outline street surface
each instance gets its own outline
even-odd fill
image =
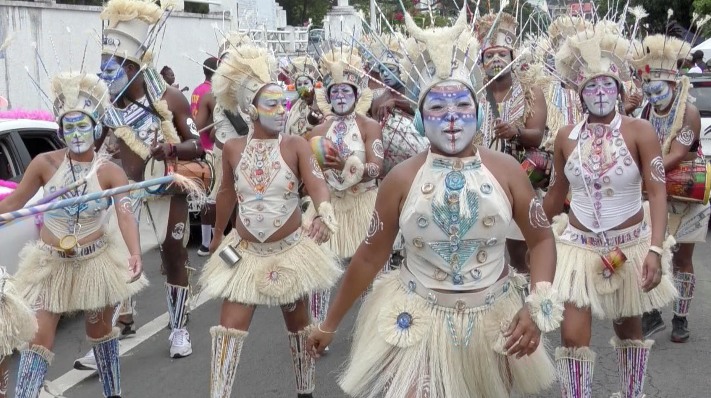
[[[219,303],[199,297],[198,304],[205,302],[192,312],[188,328],[192,336],[193,356],[181,359],[169,359],[167,319],[163,279],[159,273],[159,255],[155,252],[144,257],[144,267],[152,285],[139,296],[137,322],[140,328],[137,337],[122,341],[122,351],[131,348],[121,356],[123,398],[172,397],[204,398],[209,396],[210,344],[209,328],[218,322]],[[702,398],[711,396],[711,345],[709,332],[711,327],[711,269],[708,264],[711,257],[711,246],[708,242],[697,247],[694,257],[697,275],[696,291],[690,315],[691,340],[686,344],[675,344],[669,341],[671,326],[671,308],[662,310],[667,329],[657,334],[650,360],[650,367],[644,390],[649,398]],[[296,397],[293,374],[286,333],[279,308],[258,308],[242,354],[232,397],[250,397],[271,398]],[[55,391],[67,398],[95,398],[101,396],[101,384],[93,372],[72,370],[73,362],[90,348],[83,331],[83,318],[65,319],[61,324],[54,349],[56,357],[47,377]],[[336,376],[350,349],[349,332],[353,326],[356,311],[352,310],[341,326],[328,354],[318,362],[316,397],[344,397],[336,383]],[[608,397],[617,389],[618,377],[615,355],[609,343],[612,333],[610,322],[595,321],[592,346],[598,355],[594,376],[594,397]],[[199,269],[205,260],[196,255],[197,247],[193,242],[189,249],[192,264]],[[560,397],[557,385],[537,397]],[[549,335],[551,348],[559,344],[557,332]],[[15,361],[11,375],[14,384],[17,365]]]

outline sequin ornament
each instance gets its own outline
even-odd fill
[[[256,140],[252,139],[247,145],[242,156],[247,160],[240,163],[241,173],[245,176],[247,181],[252,188],[258,199],[263,199],[264,195],[281,168],[281,165],[278,159],[279,153],[279,140]]]

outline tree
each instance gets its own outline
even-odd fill
[[[629,6],[642,6],[649,15],[645,19],[640,22],[639,32],[641,37],[651,34],[665,34],[678,35],[678,32],[672,27],[676,24],[687,29],[693,30],[696,27],[691,27],[692,13],[693,9],[692,4],[695,0],[677,0],[671,1],[649,0],[631,0]],[[612,3],[609,1],[597,1],[597,12],[599,16],[612,15],[621,15],[625,7],[625,3],[621,1]],[[634,17],[628,14],[626,24],[631,28],[634,23]],[[673,12],[672,16],[668,19],[668,11],[670,8]]]

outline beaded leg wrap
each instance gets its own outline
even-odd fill
[[[184,328],[186,321],[186,315],[190,292],[189,287],[178,286],[166,283],[166,290],[171,329],[175,330]]]
[[[296,333],[289,332],[288,335],[293,362],[296,380],[296,388],[297,394],[309,394],[313,392],[315,388],[315,360],[306,350],[306,342],[311,329],[308,327]]]
[[[120,335],[120,328],[113,328],[109,334],[99,339],[89,339],[93,345],[93,350],[98,372],[103,388],[104,397],[121,396],[120,377],[119,346],[118,339]]]
[[[676,299],[674,303],[673,310],[675,315],[681,317],[686,317],[688,313],[690,304],[693,297],[696,279],[695,275],[691,273],[683,273],[679,272],[674,274],[674,278],[675,286],[679,293],[679,298]]]
[[[0,397],[6,397],[7,395],[9,383],[9,372],[8,365],[10,364],[5,364],[5,368],[2,368],[3,362],[7,359],[9,360],[9,356],[5,357],[0,355]]]
[[[587,398],[592,397],[592,383],[596,354],[588,347],[558,347],[555,352],[555,359],[557,375],[560,385],[563,398]]]
[[[620,377],[620,382],[621,392],[614,396],[620,398],[640,398],[644,397],[643,388],[645,376],[650,350],[654,342],[653,340],[647,340],[643,341],[637,340],[621,340],[617,337],[613,337],[610,342],[617,354]]]
[[[55,355],[45,347],[38,345],[32,345],[31,347],[22,350],[21,353],[17,382],[15,389],[15,398],[38,398],[49,367]]]
[[[331,294],[330,290],[311,292],[310,303],[310,309],[313,321],[319,323],[324,321],[326,316],[329,304]]]
[[[220,326],[214,326],[209,330],[212,337],[211,375],[210,394],[210,398],[229,398],[233,386],[243,344],[248,334],[247,332],[235,329],[230,329]]]

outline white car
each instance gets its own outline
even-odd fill
[[[701,127],[700,142],[703,153],[707,160],[711,160],[711,75],[689,75],[692,86],[689,91],[689,95],[695,98],[694,104],[699,110],[701,118]]]
[[[62,148],[65,144],[55,135],[58,128],[56,123],[52,122],[32,120],[0,120],[0,179],[19,182],[22,177],[32,158],[42,153]],[[19,252],[26,243],[39,238],[39,226],[34,217],[25,217],[0,226],[0,240],[3,253],[0,263],[12,275],[17,269],[19,258]],[[41,188],[28,204],[36,203],[44,195]]]

